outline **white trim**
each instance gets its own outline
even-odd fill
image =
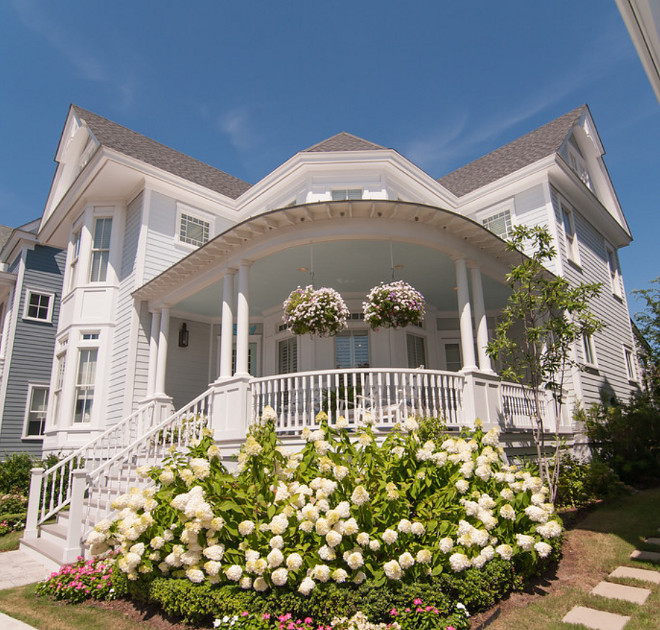
[[[43,440],[45,433],[50,400],[50,385],[43,383],[28,383],[28,390],[24,413],[23,427],[21,439],[32,441]],[[43,433],[39,435],[28,435],[29,414],[31,410],[32,394],[35,388],[46,389],[46,414],[43,420]]]
[[[52,319],[55,296],[55,294],[47,291],[26,287],[24,305],[22,319],[24,320],[45,323],[52,323]],[[30,299],[32,295],[37,295],[47,297],[49,300],[46,318],[33,317],[28,314],[30,305]]]
[[[515,209],[515,205],[514,196],[491,206],[475,214],[475,220],[479,223],[504,240],[505,240],[511,235],[509,231],[504,235],[499,234],[490,229],[486,224],[487,221],[497,215],[507,212],[509,213],[509,221],[511,230],[517,225]]]

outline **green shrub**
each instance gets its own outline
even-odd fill
[[[6,514],[19,513],[25,513],[27,508],[27,500],[26,496],[19,494],[7,494],[0,497],[0,519],[4,517]]]
[[[581,507],[595,500],[604,499],[614,496],[623,492],[623,485],[614,471],[604,462],[597,458],[585,461],[569,455],[564,455],[561,460],[561,465],[556,503],[557,507]]]
[[[30,479],[30,471],[36,464],[32,457],[27,453],[14,453],[5,457],[4,461],[0,461],[0,494],[18,494],[27,495],[29,491]]]
[[[634,486],[654,484],[660,479],[660,403],[660,397],[643,392],[626,403],[615,401],[609,404],[594,405],[587,411],[585,424],[595,457],[609,466],[623,482]]]

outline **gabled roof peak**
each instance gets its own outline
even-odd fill
[[[236,199],[252,185],[218,169],[100,116],[75,105],[70,108],[86,125],[99,143],[126,155],[133,157],[173,174],[232,198]]]
[[[508,175],[530,164],[559,151],[574,126],[579,123],[582,117],[588,110],[588,105],[583,105],[567,113],[466,165],[438,179],[438,182],[459,197]]]
[[[303,152],[322,152],[345,151],[359,151],[382,150],[386,148],[346,132],[341,132],[304,150]]]

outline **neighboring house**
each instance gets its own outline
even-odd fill
[[[88,472],[74,484],[70,524],[85,529],[109,509],[111,469],[125,483],[127,465],[155,457],[164,434],[158,423],[177,409],[170,422],[207,420],[228,456],[244,438],[247,427],[270,404],[278,414],[277,428],[284,440],[296,441],[322,408],[334,422],[340,414],[353,424],[368,410],[383,429],[412,413],[443,416],[450,427],[471,426],[477,416],[488,426],[499,424],[510,447],[529,445],[530,418],[521,386],[500,381],[485,348],[509,293],[504,276],[519,257],[505,250],[504,240],[516,224],[548,225],[559,253],[549,270],[574,282],[603,282],[604,290],[591,306],[607,327],[573,349],[583,370],[573,369],[566,384],[568,405],[558,419],[547,391],[544,411],[549,430],[557,426],[570,444],[578,428],[572,418],[573,404],[598,402],[602,389],[625,400],[639,387],[630,369],[634,343],[617,252],[633,240],[603,161],[604,150],[587,106],[583,106],[437,180],[395,151],[343,132],[294,155],[253,186],[81,108],[71,106],[57,152],[57,170],[39,230],[40,242],[67,252],[43,449],[48,452],[79,447]],[[282,302],[295,287],[311,283],[340,290],[352,314],[347,331],[333,338],[295,337],[282,323]],[[369,289],[394,277],[409,282],[427,298],[427,315],[422,325],[371,332],[361,317],[361,305]],[[33,501],[25,539],[37,536],[39,526],[61,508],[37,509]],[[69,530],[64,558],[79,553],[80,532]],[[84,493],[95,507],[94,516],[81,516]],[[47,472],[42,487],[55,484],[55,472]]]
[[[52,361],[58,318],[64,265],[66,253],[56,248],[39,244],[37,240],[38,220],[15,229],[4,227],[0,228],[0,237],[4,242],[0,244],[0,379],[0,458],[15,452],[27,452],[36,456],[41,456],[47,408]]]
[[[619,9],[639,56],[657,98],[660,102],[660,2],[656,0],[616,0]]]

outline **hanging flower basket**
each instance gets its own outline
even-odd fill
[[[382,327],[390,328],[404,327],[411,324],[418,324],[423,320],[425,312],[425,300],[421,293],[405,282],[401,281],[382,283],[372,289],[363,305],[365,320],[373,330]]]
[[[283,304],[284,313],[283,320],[295,335],[311,334],[323,337],[335,335],[347,327],[348,308],[339,293],[333,289],[324,287],[316,290],[310,285],[304,288],[299,287],[292,292]]]

